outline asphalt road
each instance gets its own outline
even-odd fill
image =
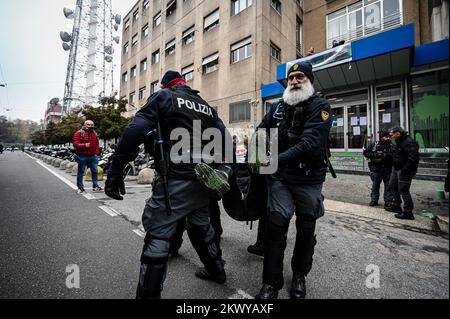
[[[75,193],[73,189],[25,154],[17,152],[0,155],[0,298],[133,298],[138,272],[142,238],[133,232],[139,226],[139,216],[145,204],[144,199],[149,193],[148,188],[140,188],[130,184],[125,202],[118,202],[107,199],[104,195],[94,194],[90,200]],[[313,269],[307,280],[308,288],[308,298],[433,298],[449,298],[449,239],[382,225],[329,212],[318,224],[318,241]],[[195,269],[201,264],[186,236],[178,258],[170,260],[163,298],[186,299],[249,299],[257,293],[261,285],[262,259],[246,253],[246,247],[254,242],[256,235],[256,224],[252,231],[245,223],[234,222],[223,213],[223,226],[225,231],[222,243],[228,278],[227,283],[223,286],[199,280],[194,276]],[[285,287],[280,294],[280,298],[287,298],[287,289],[291,276],[289,258],[292,254],[295,232],[293,223],[289,232],[285,263]],[[80,270],[80,289],[69,289],[66,285],[66,267],[73,264],[78,265]],[[111,217],[98,207],[106,206],[114,209],[120,216]],[[49,169],[73,182],[73,178],[44,164]],[[370,289],[366,285],[368,281],[376,284]]]

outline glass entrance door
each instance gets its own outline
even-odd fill
[[[333,149],[345,149],[345,128],[344,124],[345,120],[344,118],[345,116],[344,107],[337,107],[332,109],[333,115],[333,125],[330,132],[330,141],[331,139],[330,147]]]
[[[333,109],[333,125],[330,133],[331,145],[331,149],[342,150],[361,149],[366,146],[368,122],[367,111],[368,109],[367,104],[362,104],[334,107]]]
[[[387,131],[392,128],[400,126],[401,121],[400,116],[400,99],[385,101],[379,101],[377,104],[377,111],[378,115],[377,126],[377,133],[378,137],[380,131]]]
[[[367,132],[367,104],[361,104],[357,105],[347,106],[347,128],[348,144],[347,149],[361,149],[366,146]]]

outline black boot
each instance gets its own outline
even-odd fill
[[[200,268],[195,272],[195,276],[201,279],[215,282],[219,284],[224,284],[226,281],[226,276],[225,272],[220,273],[216,275],[211,274],[206,268]]]
[[[298,272],[294,272],[291,285],[290,296],[291,299],[305,299],[306,295],[306,287],[305,276],[302,274]]]
[[[398,219],[407,220],[414,220],[415,218],[412,212],[401,212],[403,213],[399,213],[394,216]]]
[[[138,286],[137,288],[136,299],[146,300],[155,299],[161,299],[161,292],[163,288],[163,283],[165,279],[167,267],[167,258],[147,258],[143,257],[141,266]]]
[[[195,274],[198,278],[213,281],[222,284],[226,281],[226,275],[224,267],[225,262],[222,258],[222,252],[217,240],[217,236],[213,235],[211,236],[210,232],[214,233],[210,224],[208,231],[198,226],[190,225],[187,229],[188,235],[192,244],[205,268],[199,269]],[[212,237],[208,242],[207,237]]]
[[[265,247],[263,242],[257,242],[253,245],[248,246],[247,251],[252,254],[259,256],[264,256],[264,251]]]
[[[402,210],[400,206],[396,204],[393,204],[385,208],[386,211],[400,214],[402,213]]]
[[[264,283],[260,291],[255,297],[255,299],[260,300],[274,299],[278,299],[278,290],[277,290],[272,286]]]
[[[372,200],[369,204],[370,207],[373,207],[378,206],[378,201],[374,200]]]
[[[284,262],[284,254],[287,244],[287,234],[289,226],[289,219],[285,219],[279,212],[273,212],[268,215],[266,226],[266,235],[263,268],[263,283],[271,286],[278,290],[282,289],[284,284],[283,270]]]
[[[249,253],[254,254],[260,256],[264,256],[265,245],[264,244],[266,232],[266,219],[267,214],[264,214],[260,219],[258,223],[257,240],[255,244],[248,247],[247,250]]]

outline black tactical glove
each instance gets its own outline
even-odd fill
[[[120,195],[124,195],[126,194],[124,181],[122,177],[120,176],[108,176],[108,177],[105,183],[105,194],[110,197],[117,200],[123,200],[123,197]]]

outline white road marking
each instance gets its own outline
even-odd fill
[[[26,153],[25,154],[25,155],[32,159],[38,161],[36,160],[38,159],[34,158]]]
[[[147,188],[151,189],[152,188],[151,185],[126,185],[126,188]]]
[[[227,298],[230,299],[254,299],[254,297],[244,291],[240,289],[236,291],[238,292],[237,293]]]
[[[36,160],[37,164],[38,164],[47,170],[52,174],[69,186],[71,188],[75,190],[79,189],[78,188],[77,186],[65,178],[54,172],[43,164],[41,162],[37,161]]]
[[[142,238],[145,238],[146,234],[145,236],[145,233],[138,229],[134,230],[133,231],[133,232]]]
[[[86,194],[84,195],[83,195],[86,199],[91,200],[97,199],[92,195],[90,194]]]
[[[106,206],[99,206],[99,208],[109,215],[113,217],[119,216],[118,215],[118,213],[113,209]]]

